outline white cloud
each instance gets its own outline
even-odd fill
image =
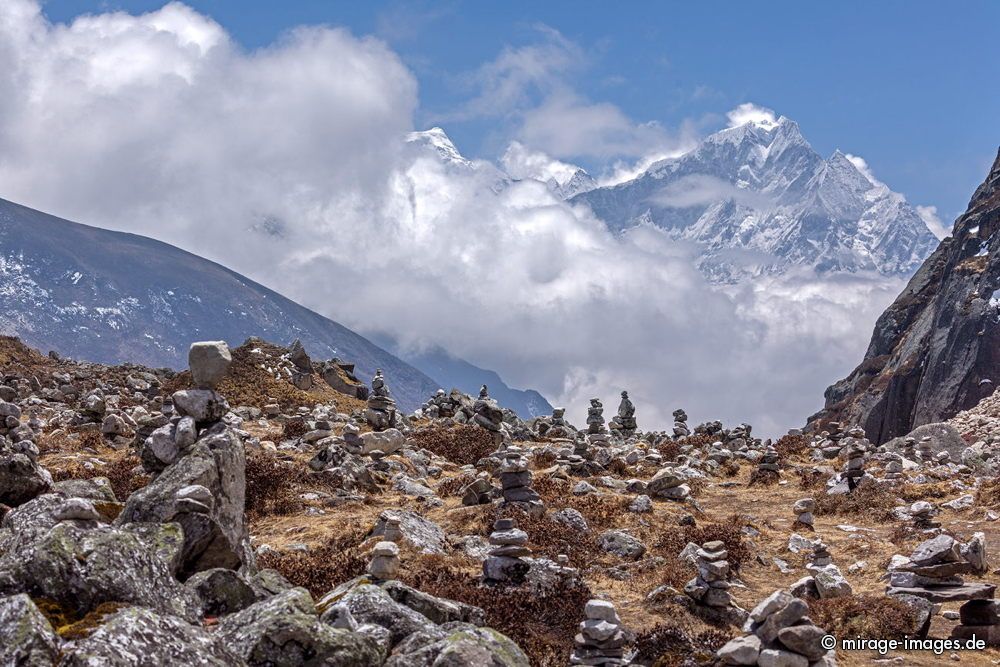
[[[739,204],[758,209],[765,209],[773,202],[764,194],[739,187],[728,181],[708,175],[693,174],[679,179],[650,197],[650,201],[663,208],[685,208],[710,205],[717,202],[731,200]]]
[[[923,206],[917,205],[915,208],[918,214],[927,226],[930,231],[939,239],[943,239],[951,234],[951,229],[944,224],[939,216],[938,211],[936,206]]]
[[[750,103],[744,103],[727,113],[728,123],[728,127],[733,128],[749,123],[753,123],[761,126],[767,129],[775,125],[778,119],[773,110]]]
[[[875,177],[866,160],[859,156],[853,155],[848,153],[843,156],[855,166],[873,185],[880,186],[885,185]]]
[[[571,178],[581,167],[557,160],[540,151],[531,150],[518,141],[514,141],[507,148],[501,159],[501,163],[505,171],[511,176],[517,179],[529,178],[546,182],[553,178],[558,184],[563,184]]]
[[[81,221],[150,235],[217,260],[361,332],[388,332],[412,346],[435,343],[481,366],[496,368],[512,385],[538,388],[582,424],[588,398],[602,395],[613,412],[620,389],[630,389],[643,427],[667,426],[674,407],[686,407],[694,420],[750,421],[770,433],[798,424],[821,405],[823,386],[847,372],[862,355],[875,316],[899,288],[883,281],[831,286],[801,275],[721,293],[707,285],[693,263],[692,250],[654,229],[642,227],[616,238],[584,207],[570,207],[537,181],[522,181],[496,194],[494,172],[445,165],[430,152],[401,150],[418,102],[415,78],[384,43],[335,28],[299,28],[261,51],[245,53],[210,19],[178,3],[145,15],[101,14],[58,26],[45,22],[35,1],[5,0],[0,12],[0,196]],[[637,137],[661,138],[666,131],[633,123],[609,105],[587,103],[563,91],[524,112],[524,132],[556,158],[573,151],[655,153]],[[522,108],[525,86],[544,89],[572,64],[574,48],[552,33],[539,52],[508,53],[490,71],[488,93],[512,108]],[[597,149],[586,148],[584,134],[563,133],[554,118],[589,127]]]

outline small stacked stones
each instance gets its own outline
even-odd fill
[[[981,575],[989,571],[985,548],[985,535],[976,532],[968,544],[963,545],[950,536],[941,534],[920,544],[908,558],[898,555],[893,557],[889,570],[890,577],[887,595],[906,594],[922,597],[933,603],[939,603],[963,600],[979,600],[992,598],[996,588],[995,584],[975,583],[965,583],[959,575],[971,573]]]
[[[929,462],[934,458],[934,454],[932,444],[932,437],[926,436],[920,439],[918,446],[918,450],[919,458],[924,462]]]
[[[804,498],[797,501],[793,506],[793,512],[796,516],[795,524],[800,524],[812,528],[814,523],[813,513],[816,504],[814,498]]]
[[[779,456],[777,450],[769,443],[759,461],[758,466],[758,472],[765,474],[770,473],[777,474],[780,469],[778,462]]]
[[[574,443],[573,457],[570,457],[570,463],[576,463],[593,459],[593,453],[590,451],[588,439],[587,435],[582,432],[577,432]],[[580,457],[577,459],[573,458],[575,457]]]
[[[837,664],[833,653],[822,647],[821,640],[828,633],[813,624],[806,615],[809,609],[807,603],[785,591],[775,591],[752,610],[743,629],[750,634],[730,640],[716,654],[723,665],[798,666],[820,666]]]
[[[605,420],[603,414],[603,405],[599,398],[590,399],[587,421],[588,427],[587,436],[590,444],[605,447],[609,442],[609,435],[605,424]]]
[[[531,486],[532,474],[528,467],[528,461],[519,447],[510,446],[503,454],[503,462],[498,470],[502,489],[503,498],[505,503],[515,503],[541,507],[542,505],[540,497]]]
[[[628,438],[634,435],[637,430],[637,422],[635,418],[635,410],[634,406],[630,400],[627,391],[622,391],[620,403],[617,416],[611,421],[611,428],[619,433],[624,438]]]
[[[902,447],[904,457],[909,460],[914,461],[918,458],[917,457],[915,449],[916,445],[916,439],[911,436],[907,436],[904,440]]]
[[[575,637],[575,646],[570,658],[570,665],[615,666],[627,664],[624,658],[625,637],[621,627],[621,620],[611,602],[593,599],[585,605],[585,620],[579,624],[580,631]]]
[[[821,540],[817,539],[811,544],[812,554],[810,566],[817,568],[822,568],[831,565],[833,561],[827,545]]]
[[[366,419],[371,427],[378,432],[384,430],[396,427],[396,403],[391,397],[389,389],[386,385],[382,370],[378,368],[372,382],[372,390],[367,401]]]
[[[690,435],[690,430],[687,424],[688,417],[686,413],[683,409],[677,409],[672,414],[674,419],[673,430],[673,434],[675,438],[685,437]]]
[[[397,517],[388,517],[385,521],[383,534],[382,536],[384,540],[389,542],[398,543],[402,540],[404,536],[401,527],[401,520]]]
[[[938,522],[935,522],[931,519],[939,513],[936,507],[928,501],[916,501],[910,506],[908,511],[914,523],[914,527],[921,530],[928,530],[938,528],[942,525]]]
[[[704,543],[696,553],[697,576],[686,584],[684,590],[687,595],[697,603],[716,609],[725,610],[734,606],[729,592],[730,584],[728,580],[730,573],[730,566],[727,560],[728,554],[722,541],[717,540]]]
[[[475,402],[473,406],[474,415],[473,420],[475,424],[489,431],[494,434],[494,440],[499,442],[503,440],[502,434],[503,412],[499,407],[495,400],[489,397],[487,387],[484,383],[481,388],[479,397]]]
[[[398,573],[399,567],[399,550],[397,545],[391,541],[379,541],[374,547],[372,551],[373,557],[368,566],[368,572],[375,580],[388,580],[395,579]]]
[[[565,408],[561,407],[555,407],[553,411],[548,431],[546,432],[546,436],[552,438],[563,438],[571,436],[572,434],[565,421]]]
[[[846,454],[847,462],[844,468],[843,475],[847,482],[849,491],[853,491],[856,488],[860,480],[864,475],[864,461],[865,451],[859,444],[853,443],[846,448]]]
[[[355,455],[360,454],[363,450],[363,441],[360,436],[360,427],[356,424],[352,422],[346,422],[343,428],[342,437],[346,450],[350,453]]]
[[[526,574],[530,568],[530,564],[520,559],[531,556],[531,550],[525,546],[528,539],[527,534],[516,527],[513,519],[498,519],[494,524],[492,533],[489,538],[489,543],[495,547],[488,555],[483,564],[484,579],[491,583],[509,583],[518,584],[523,582]]]
[[[889,452],[884,455],[885,464],[884,469],[884,479],[891,481],[900,481],[904,479],[902,457],[898,454],[893,452]]]

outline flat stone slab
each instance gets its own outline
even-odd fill
[[[939,603],[969,600],[992,599],[997,585],[981,583],[967,583],[959,586],[946,586],[927,588],[889,587],[886,595],[907,594],[923,598],[935,603]]]

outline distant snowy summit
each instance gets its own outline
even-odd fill
[[[485,171],[494,179],[496,192],[516,181],[531,179],[545,183],[553,194],[575,205],[585,204],[616,233],[640,225],[653,225],[701,248],[697,264],[713,282],[732,283],[757,275],[783,273],[795,267],[812,268],[819,274],[872,272],[888,276],[909,276],[939,243],[913,206],[872,176],[863,160],[836,151],[826,160],[814,151],[791,119],[763,117],[711,134],[686,154],[656,162],[631,180],[602,186],[584,170],[513,142],[497,165],[464,158],[441,128],[409,134],[407,141],[430,151],[451,168]]]
[[[704,249],[699,262],[703,271],[716,282],[734,282],[749,275],[783,272],[794,266],[810,267],[820,273],[869,271],[892,276],[912,274],[939,242],[914,208],[904,198],[870,175],[864,162],[837,151],[825,160],[811,148],[794,121],[784,117],[752,121],[711,134],[685,155],[656,162],[636,178],[611,186],[596,188],[573,197],[572,203],[585,203],[615,231],[649,223],[670,232],[676,238],[699,243]]]

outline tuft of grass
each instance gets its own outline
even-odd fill
[[[879,639],[900,638],[916,631],[917,615],[913,608],[901,601],[888,597],[869,595],[856,595],[847,597],[809,600],[809,616],[816,625],[837,636]]]
[[[891,521],[894,517],[893,510],[896,504],[897,490],[874,482],[864,482],[853,491],[849,493],[833,495],[825,494],[818,494],[816,498],[816,508],[814,512],[817,516],[833,515],[859,517],[875,522]]]
[[[459,465],[475,464],[481,459],[496,451],[496,446],[492,434],[484,429],[474,425],[463,424],[454,426],[450,428],[432,427],[421,429],[414,433],[412,438],[418,446]]]
[[[731,639],[731,635],[717,629],[699,630],[694,624],[677,615],[668,622],[659,624],[636,636],[635,646],[638,652],[637,659],[641,664],[648,664],[654,667],[679,667],[692,664],[712,664],[715,652]]]
[[[364,532],[355,530],[346,534],[333,537],[325,544],[305,552],[295,551],[283,551],[267,552],[258,556],[257,560],[259,567],[273,569],[279,572],[293,585],[306,588],[317,599],[340,584],[364,573],[367,567],[368,555],[358,548],[365,538]]]
[[[296,487],[297,482],[302,476],[301,464],[297,465],[263,454],[249,454],[246,459],[246,483],[245,510],[248,517],[252,520],[271,515],[286,515],[302,509],[302,503],[297,494]]]

